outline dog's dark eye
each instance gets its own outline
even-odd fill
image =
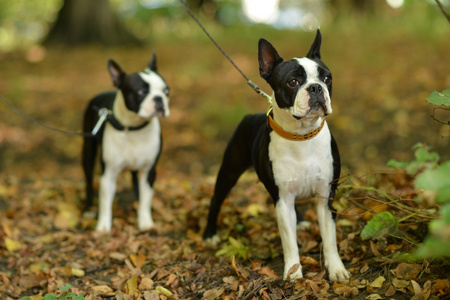
[[[295,87],[301,84],[300,83],[297,79],[293,79],[289,81],[288,82],[287,84],[291,87]]]
[[[329,76],[326,76],[324,79],[324,83],[328,85],[331,84],[332,80],[333,79]]]
[[[167,97],[169,94],[169,88],[165,88],[164,91],[164,93]]]
[[[148,93],[148,89],[146,88],[142,88],[138,90],[138,95],[142,97],[142,96],[146,96]]]

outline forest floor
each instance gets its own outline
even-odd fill
[[[171,116],[162,121],[164,145],[157,171],[153,212],[156,228],[148,232],[138,232],[136,224],[136,202],[130,188],[130,179],[126,173],[119,178],[112,233],[104,234],[95,232],[95,218],[82,214],[84,186],[80,163],[81,139],[47,131],[23,120],[0,105],[0,299],[16,299],[27,295],[39,300],[47,293],[63,294],[59,289],[65,282],[73,286],[69,291],[89,299],[327,299],[331,298],[378,299],[446,299],[450,291],[450,270],[448,262],[435,260],[412,260],[410,254],[427,234],[429,220],[436,216],[436,210],[426,210],[415,201],[418,192],[413,187],[414,177],[384,167],[388,158],[411,159],[413,145],[418,142],[429,143],[447,160],[449,139],[439,137],[448,133],[448,127],[436,127],[429,117],[433,110],[423,101],[432,90],[448,88],[450,81],[448,67],[440,59],[449,53],[450,41],[437,35],[417,36],[408,32],[386,31],[368,38],[362,33],[343,31],[341,35],[331,35],[331,29],[324,29],[324,56],[334,75],[334,112],[329,122],[341,150],[343,169],[340,188],[336,199],[338,246],[343,261],[353,277],[346,283],[330,283],[324,265],[316,213],[311,202],[302,203],[305,219],[313,223],[309,229],[297,233],[305,279],[290,282],[282,280],[283,255],[272,202],[252,171],[243,176],[222,207],[219,219],[220,244],[216,247],[204,243],[201,238],[220,160],[228,138],[244,114],[266,110],[264,100],[253,94],[235,71],[202,36],[152,42],[147,49],[107,49],[100,47],[72,49],[47,49],[36,47],[29,50],[0,54],[0,92],[26,113],[53,126],[75,130],[80,128],[82,112],[89,98],[112,87],[106,68],[106,60],[113,57],[127,72],[145,68],[153,50],[157,52],[159,69],[171,87]],[[228,34],[216,28],[212,31],[219,37],[239,66],[266,91],[267,87],[258,77],[256,45],[261,32],[250,34],[251,28]],[[389,211],[401,221],[396,237],[388,235],[375,240],[361,240],[360,233],[375,212]],[[270,31],[269,35],[283,57],[305,54],[314,34],[288,32],[283,35]],[[299,46],[291,46],[294,39],[299,40]],[[199,61],[199,54],[209,60]],[[182,42],[183,54],[178,52]]]

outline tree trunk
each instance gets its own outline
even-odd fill
[[[59,44],[74,45],[98,43],[105,45],[119,45],[130,44],[135,45],[143,43],[126,29],[110,6],[108,0],[65,0],[63,6],[59,12],[57,19],[53,27],[45,39],[44,44],[49,45]]]

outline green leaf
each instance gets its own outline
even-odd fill
[[[230,236],[228,240],[230,244],[226,245],[224,245],[221,249],[217,251],[215,255],[218,256],[225,256],[230,258],[234,256],[243,258],[243,259],[247,258],[248,254],[248,247],[247,247],[243,244],[241,240],[237,240],[231,237]]]
[[[68,283],[64,283],[59,289],[59,290],[65,292],[63,291],[67,291],[72,288],[72,287],[73,286]]]
[[[78,296],[74,296],[73,295],[72,300],[84,300],[84,296],[82,295],[76,295]]]
[[[55,294],[49,293],[50,294],[46,294],[44,297],[44,300],[58,300],[58,296]]]
[[[449,108],[450,110],[450,89],[449,89],[442,91],[442,93],[436,92],[438,91],[433,91],[430,95],[426,101],[432,104],[437,105],[443,105]]]
[[[450,202],[450,161],[447,161],[436,169],[426,170],[416,178],[415,186],[416,188],[435,191],[437,193],[436,198],[436,202],[441,203]]]
[[[27,296],[25,297],[20,298],[20,300],[31,300],[31,297]]]
[[[375,215],[362,230],[361,235],[362,240],[366,240],[371,238],[374,239],[378,239],[382,237],[387,234],[391,234],[397,231],[398,227],[398,221],[391,213],[387,212],[382,212]]]

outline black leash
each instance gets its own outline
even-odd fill
[[[199,20],[190,9],[187,5],[185,1],[181,0],[178,1],[183,5],[183,6],[187,12],[203,31],[212,42],[218,49],[229,61],[239,72],[244,78],[247,82],[247,83],[254,91],[263,96],[267,100],[270,105],[272,104],[272,100],[271,96],[266,93],[248,78],[245,74],[235,63],[223,49],[215,40],[209,33]]]
[[[3,103],[7,105],[9,109],[10,109],[23,118],[31,123],[52,131],[72,136],[74,136],[93,137],[101,126],[101,123],[100,125],[95,133],[94,132],[94,131],[89,133],[79,132],[68,131],[59,129],[48,125],[42,122],[32,118],[27,115],[21,111],[10,102],[4,97],[0,94],[0,99]]]
[[[140,125],[136,126],[130,126],[128,127],[121,124],[115,117],[112,111],[105,107],[100,108],[98,107],[93,107],[98,113],[99,118],[97,122],[91,132],[80,132],[68,131],[60,129],[50,126],[27,115],[20,110],[16,107],[4,97],[0,93],[0,99],[7,107],[20,116],[24,119],[31,123],[52,131],[60,133],[71,136],[95,137],[102,126],[105,122],[109,122],[116,130],[123,131],[134,131],[139,130],[143,128],[150,123],[147,121]]]

